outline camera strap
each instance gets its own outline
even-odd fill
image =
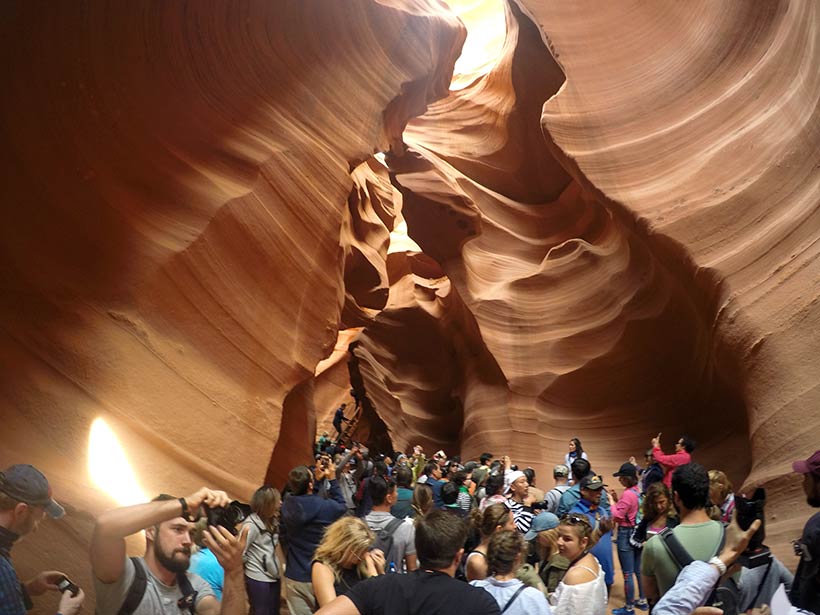
[[[196,611],[196,599],[198,592],[195,591],[192,586],[186,572],[181,572],[177,574],[177,584],[183,595],[177,602],[178,607],[183,610],[187,609],[191,615],[195,615]]]

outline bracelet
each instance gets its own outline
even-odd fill
[[[193,520],[190,517],[190,511],[186,500],[182,497],[178,498],[178,500],[181,505],[181,516],[186,520],[190,522]]]
[[[727,568],[725,563],[716,556],[711,558],[708,562],[708,564],[716,566],[721,576],[727,573]]]

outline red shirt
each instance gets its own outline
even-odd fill
[[[668,455],[664,454],[660,448],[654,447],[652,452],[654,459],[664,467],[665,473],[663,481],[665,485],[671,489],[672,472],[677,467],[691,463],[691,455],[685,450]]]

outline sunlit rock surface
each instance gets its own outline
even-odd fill
[[[580,436],[596,470],[610,473],[629,455],[640,456],[652,435],[663,430],[665,449],[684,431],[702,442],[696,460],[728,470],[735,482],[770,486],[769,540],[789,566],[786,546],[809,513],[787,463],[820,445],[818,266],[820,155],[818,6],[812,2],[733,3],[501,1],[454,0],[450,7],[436,0],[303,0],[273,3],[248,1],[228,10],[220,3],[38,5],[16,1],[3,6],[2,223],[0,233],[1,464],[29,461],[44,469],[70,513],[64,521],[47,524],[14,551],[22,576],[58,566],[90,588],[86,550],[93,515],[107,507],[164,492],[183,494],[208,483],[243,499],[265,478],[280,486],[290,466],[309,460],[312,439],[348,395],[351,358],[376,410],[361,423],[358,439],[475,455],[487,449],[536,467],[543,488],[569,437]],[[111,487],[130,467],[135,477],[128,494]],[[89,455],[89,436],[95,419],[97,445]],[[99,466],[121,468],[108,478]]]

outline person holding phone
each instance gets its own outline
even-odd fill
[[[15,542],[24,535],[36,532],[46,515],[55,519],[62,517],[65,511],[51,496],[51,488],[45,476],[33,466],[24,464],[10,466],[0,474],[0,606],[4,615],[24,615],[33,605],[31,597],[37,597],[50,590],[62,593],[57,611],[63,615],[74,615],[80,611],[85,597],[84,592],[69,580],[62,571],[44,571],[25,583],[20,581],[11,561],[11,550]]]

